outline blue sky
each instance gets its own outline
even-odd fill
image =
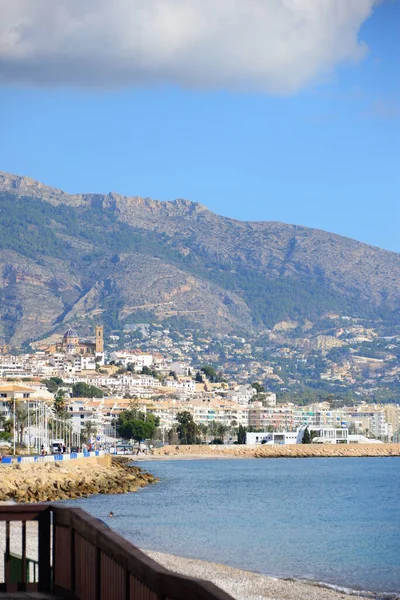
[[[325,229],[400,253],[400,3],[395,0],[376,5],[370,18],[361,20],[358,38],[369,46],[366,55],[351,47],[342,61],[340,47],[346,34],[342,29],[330,43],[333,49],[328,56],[317,45],[313,53],[324,56],[325,64],[317,64],[308,56],[300,62],[273,64],[257,64],[253,71],[246,61],[256,60],[259,48],[245,56],[235,54],[237,42],[227,41],[223,49],[208,44],[212,51],[203,45],[201,65],[191,47],[179,52],[179,57],[151,68],[135,63],[135,73],[119,66],[125,59],[116,54],[107,72],[103,62],[85,62],[85,48],[74,62],[54,58],[54,47],[38,48],[36,58],[28,55],[24,63],[1,58],[5,35],[12,31],[12,13],[8,30],[0,30],[0,170],[26,175],[69,192],[117,192],[166,200],[186,198],[203,204],[216,213],[243,220],[273,220]],[[243,17],[243,33],[251,35],[254,25]],[[25,0],[14,0],[23,10]],[[241,32],[232,26],[232,37]],[[0,0],[0,8],[6,9],[5,0]],[[32,42],[29,52],[36,50]]]

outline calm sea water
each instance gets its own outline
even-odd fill
[[[330,459],[277,459],[215,460],[148,462],[139,464],[162,479],[159,484],[145,488],[138,493],[114,496],[99,496],[67,503],[80,506],[106,523],[141,548],[211,561],[275,576],[314,580],[358,590],[400,593],[400,458]],[[112,520],[106,516],[111,509],[116,514]]]

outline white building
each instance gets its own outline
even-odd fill
[[[150,368],[153,364],[153,355],[150,353],[146,353],[138,351],[130,350],[122,350],[111,353],[110,360],[115,361],[116,364],[120,364],[126,368],[130,364],[134,366],[135,371],[141,371],[145,366]]]
[[[281,431],[250,433],[246,433],[246,444],[252,445],[263,444],[280,444],[284,445],[297,444],[301,444],[304,436],[305,428],[301,428],[294,431]],[[312,443],[322,443],[331,444],[348,443],[348,428],[318,428],[313,431]]]
[[[246,445],[272,444],[289,445],[298,444],[302,443],[302,441],[304,430],[299,430],[295,431],[271,432],[257,432],[259,433],[247,432],[246,435]]]
[[[256,390],[250,385],[241,385],[227,392],[227,399],[231,401],[241,405],[248,405],[256,394]],[[268,398],[268,404],[271,402],[276,404],[276,394],[270,393],[266,394]],[[273,403],[269,405],[274,405]]]

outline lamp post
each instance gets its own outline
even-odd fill
[[[14,432],[13,439],[13,451],[14,457],[16,454],[16,438],[15,440],[16,434],[16,405],[15,396],[14,394],[13,401],[13,434]]]
[[[28,455],[30,452],[30,411],[29,413],[30,406],[30,402],[28,397],[28,400],[28,435]]]

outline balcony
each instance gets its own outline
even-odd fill
[[[45,598],[60,598],[67,600],[232,600],[234,599],[211,583],[172,573],[152,560],[129,542],[114,532],[101,521],[92,517],[82,510],[52,505],[32,504],[10,506],[0,505],[0,549],[4,554],[4,572],[0,574],[0,598],[22,597],[17,593],[25,592],[24,597]],[[19,549],[18,554],[11,548],[17,545]]]

